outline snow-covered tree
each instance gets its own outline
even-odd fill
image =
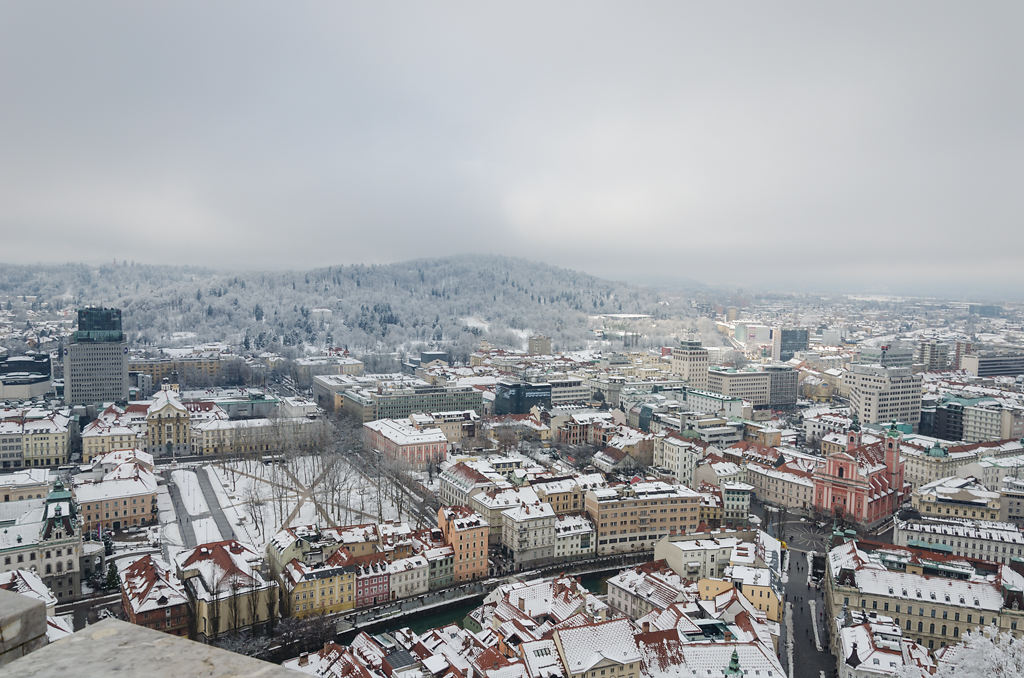
[[[993,625],[981,630],[965,634],[963,642],[946,650],[953,653],[948,661],[942,661],[934,678],[1016,678],[1024,675],[1024,639],[1013,637],[1010,633],[1000,632]],[[899,678],[920,678],[920,672],[914,667],[905,667]]]

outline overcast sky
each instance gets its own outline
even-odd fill
[[[133,260],[253,268],[297,268],[473,252],[512,253],[619,279],[683,278],[751,287],[869,290],[1020,290],[1024,282],[1024,142],[1024,2],[670,3],[490,3],[194,2],[20,2],[3,0],[0,11],[0,262]]]

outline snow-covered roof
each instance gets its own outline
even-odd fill
[[[896,531],[988,541],[1018,545],[1024,544],[1024,534],[1016,524],[1002,522],[965,519],[943,518],[927,518],[919,520],[902,521],[896,518]]]
[[[29,570],[18,569],[0,573],[0,589],[28,596],[44,603],[48,613],[52,614],[57,602],[55,597],[36,572]]]
[[[443,431],[439,428],[429,428],[419,429],[413,426],[406,420],[382,419],[363,423],[364,427],[381,435],[398,445],[410,445],[440,443],[446,443],[447,439]]]
[[[145,555],[119,571],[122,590],[135,614],[188,603],[180,582],[165,562],[151,555]]]
[[[555,643],[550,639],[543,639],[523,643],[519,648],[526,664],[528,672],[531,678],[561,678],[565,676],[565,671],[561,664]]]
[[[871,552],[862,551],[851,541],[833,548],[828,554],[830,571],[835,577],[844,569],[853,571],[855,586],[864,594],[912,601],[919,600],[930,600],[971,607],[984,610],[997,611],[1002,607],[1002,596],[996,584],[975,574],[973,568],[966,562],[958,570],[973,577],[967,580],[950,577],[921,575],[899,570],[888,570],[883,562],[883,555],[891,555],[893,560],[899,560],[901,556],[908,561],[912,556],[911,552],[896,547],[886,552],[877,551]],[[956,568],[956,563],[952,563],[949,568]]]
[[[7,473],[0,475],[0,487],[11,488],[26,487],[30,486],[51,484],[57,478],[53,470],[42,468],[26,468]]]
[[[786,674],[776,655],[761,642],[737,642],[720,641],[684,643],[674,646],[669,658],[659,655],[657,647],[644,646],[644,675],[648,678],[681,678],[685,676],[703,676],[707,677],[722,676],[729,665],[735,652],[741,669],[745,677],[758,676],[765,678],[786,678]]]
[[[175,559],[178,570],[196,597],[208,600],[230,597],[239,589],[245,591],[273,586],[272,582],[265,581],[259,573],[262,558],[253,546],[244,544],[234,539],[200,545],[180,552]]]
[[[119,465],[99,479],[83,478],[75,477],[73,489],[75,497],[80,503],[86,503],[111,499],[116,499],[155,494],[157,487],[157,482],[154,474],[142,466],[133,462],[126,462]]]
[[[586,516],[561,515],[557,517],[555,525],[555,535],[556,539],[562,537],[592,532],[595,530],[593,524]]]
[[[635,641],[632,627],[629,620],[620,618],[576,627],[555,630],[561,645],[567,669],[572,674],[582,673],[590,670],[605,660],[620,664],[626,664],[640,661],[641,657]]]
[[[892,618],[882,615],[871,616],[860,611],[852,611],[852,625],[842,626],[843,620],[837,620],[843,662],[849,663],[855,652],[858,663],[855,668],[861,673],[880,676],[898,676],[905,665],[915,666],[920,669],[929,669],[935,666],[926,649],[903,636],[902,631]]]

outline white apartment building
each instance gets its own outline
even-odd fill
[[[652,464],[656,467],[668,470],[679,482],[691,488],[694,483],[694,472],[697,465],[706,455],[710,448],[706,443],[676,436],[672,434],[656,437],[654,443]]]
[[[850,384],[850,400],[853,411],[866,423],[902,422],[917,428],[921,418],[922,380],[920,374],[914,374],[909,367],[886,367],[879,365],[853,365],[847,376]]]
[[[894,540],[896,545],[926,547],[933,544],[949,547],[951,554],[998,563],[1007,564],[1014,558],[1024,557],[1024,536],[1018,526],[1008,523],[962,519],[925,519],[906,521],[895,519]]]
[[[396,598],[404,598],[427,593],[429,580],[429,565],[427,559],[422,555],[415,555],[410,557],[396,560],[389,564],[388,569],[390,576],[390,587]]]
[[[723,494],[723,521],[729,524],[746,523],[750,514],[750,501],[754,487],[747,483],[736,481],[723,481],[720,486]]]
[[[1014,438],[1019,439],[1024,433],[1024,419],[1019,412],[994,403],[963,407],[963,440],[967,443]]]
[[[852,423],[852,418],[837,414],[823,414],[817,416],[804,419],[804,426],[805,440],[810,441],[822,439],[827,433],[844,433],[848,430]]]
[[[708,378],[709,358],[707,349],[701,346],[699,341],[691,340],[680,341],[680,346],[672,348],[671,363],[671,371],[686,380],[688,386],[697,389],[708,390]]]
[[[764,464],[749,462],[746,465],[748,483],[752,486],[759,501],[768,504],[798,511],[810,511],[813,505],[813,478],[810,472],[788,470],[785,466],[778,468]]]
[[[517,567],[525,567],[535,564],[550,562],[554,556],[556,516],[550,504],[538,501],[532,504],[522,504],[517,507],[507,510],[502,515],[502,544],[508,553],[512,555],[513,561]]]
[[[685,402],[688,410],[712,414],[723,417],[745,417],[743,399],[737,397],[714,392],[695,389],[687,389],[685,393]]]
[[[609,607],[635,620],[653,611],[663,610],[673,603],[685,601],[696,596],[696,587],[665,566],[652,563],[621,571],[607,580],[607,598]]]
[[[771,401],[771,381],[769,372],[759,369],[749,369],[715,368],[708,371],[708,389],[715,392],[749,401],[754,407],[768,405]]]
[[[949,453],[957,458],[956,471],[938,476],[955,475],[963,477],[975,476],[985,487],[996,490],[1005,486],[1004,477],[1024,477],[1024,444],[1019,440],[1008,440],[974,444],[966,446],[950,448]],[[909,481],[909,466],[906,474]]]
[[[664,560],[674,572],[690,580],[724,578],[729,566],[758,566],[764,564],[775,570],[781,577],[781,542],[759,530],[721,530],[697,534],[664,538],[655,545],[654,560]]]
[[[570,377],[554,378],[546,380],[551,384],[551,402],[552,406],[568,404],[588,402],[592,394],[591,389],[582,378]]]
[[[0,468],[5,470],[23,468],[53,467],[68,463],[70,448],[70,439],[69,418],[57,412],[51,412],[48,417],[0,421]]]
[[[554,530],[554,537],[555,541],[554,552],[555,559],[559,561],[590,558],[596,554],[596,541],[593,523],[586,516],[564,515],[559,515],[556,520]]]
[[[478,492],[495,486],[505,479],[484,462],[471,462],[456,463],[443,471],[439,479],[439,497],[444,505],[457,505],[468,506],[469,498]]]
[[[490,527],[489,536],[489,545],[494,546],[501,544],[503,531],[502,516],[503,512],[524,504],[532,504],[539,501],[536,491],[530,487],[519,488],[508,486],[489,487],[470,496],[466,505],[481,515],[487,522]]]

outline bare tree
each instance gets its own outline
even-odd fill
[[[506,424],[493,427],[494,437],[497,443],[498,449],[504,453],[517,447],[519,440],[519,436],[513,425]]]

